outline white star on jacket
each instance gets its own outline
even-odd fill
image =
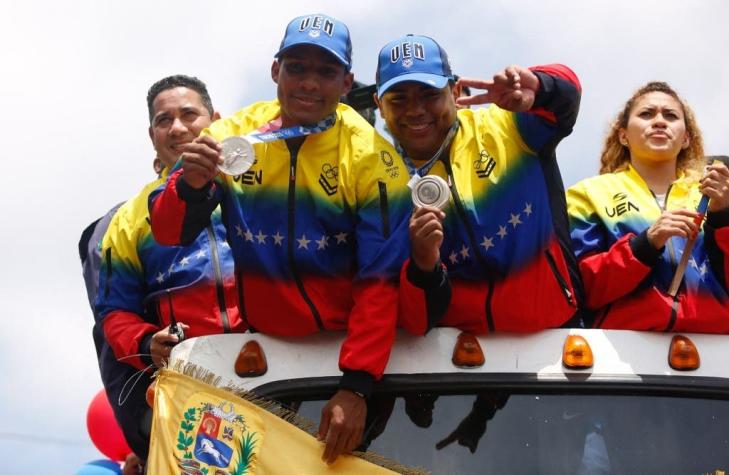
[[[469,256],[469,249],[464,243],[460,252],[459,252],[463,259],[464,260],[468,258]]]
[[[347,233],[343,232],[341,232],[333,236],[335,237],[337,241],[336,243],[338,244],[342,243],[346,243]]]
[[[316,240],[317,246],[317,250],[321,250],[325,249],[328,245],[328,237],[325,235],[323,235],[320,240]]]
[[[305,234],[304,233],[300,239],[296,239],[299,244],[298,249],[304,248],[304,249],[308,250],[308,244],[312,241],[307,239],[306,238]]]
[[[458,256],[455,251],[454,252],[453,250],[449,256],[449,260],[450,260],[452,264],[456,264],[458,261]]]
[[[489,238],[484,235],[483,237],[483,241],[480,245],[484,247],[484,252],[488,252],[490,248],[495,246],[493,243],[493,238]]]
[[[274,244],[277,245],[282,246],[282,242],[284,238],[284,236],[280,234],[280,233],[277,229],[276,234],[272,235],[272,237],[274,240]]]
[[[262,230],[259,230],[259,232],[256,236],[257,239],[259,244],[264,244],[265,246],[265,241],[268,236],[265,234],[263,234]]]

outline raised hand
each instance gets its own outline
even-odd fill
[[[512,65],[495,74],[492,80],[483,80],[471,78],[460,78],[459,84],[474,89],[486,90],[484,93],[458,98],[457,104],[463,106],[491,103],[495,104],[503,109],[515,112],[528,111],[534,103],[539,84],[537,76],[528,69],[517,65]]]
[[[209,136],[199,136],[191,142],[180,146],[182,153],[180,157],[182,161],[183,174],[183,178],[192,188],[199,189],[204,186],[218,174],[218,164],[222,162],[221,151],[221,146],[216,140]]]
[[[445,217],[445,213],[439,209],[429,206],[424,206],[416,209],[412,215],[409,224],[409,235],[411,243],[412,255],[413,262],[421,271],[430,272],[434,270],[436,265],[440,258],[440,247],[443,241],[444,237],[442,222]]]
[[[709,207],[708,211],[715,212],[725,210],[729,208],[729,169],[723,162],[717,161],[707,167],[705,175],[700,181],[700,192],[710,198]]]

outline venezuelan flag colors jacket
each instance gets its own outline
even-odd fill
[[[473,110],[459,110],[457,116],[460,126],[451,146],[449,159],[440,161],[428,172],[445,178],[451,189],[451,198],[444,224],[444,240],[440,252],[452,289],[450,302],[443,318],[438,293],[428,290],[438,285],[438,276],[419,272],[415,265],[405,264],[401,274],[400,325],[412,333],[421,334],[436,325],[456,327],[474,333],[501,331],[526,332],[562,325],[576,315],[580,295],[579,273],[570,246],[563,185],[555,155],[555,147],[561,139],[571,133],[579,109],[580,85],[574,73],[562,64],[531,68],[541,81],[533,109],[523,113],[512,113],[495,106]]]
[[[729,332],[729,295],[726,289],[729,269],[729,212],[710,213],[696,241],[677,298],[672,298],[667,293],[687,240],[677,237],[671,238],[663,249],[655,251],[646,238],[647,229],[661,216],[662,209],[642,178],[631,165],[627,170],[600,175],[581,181],[567,191],[572,238],[585,284],[587,306],[598,311],[595,326],[605,328],[693,332]],[[667,193],[665,208],[669,210],[686,209],[695,210],[701,197],[697,182],[684,176],[674,182]]]
[[[407,253],[407,215],[410,205],[406,178],[387,171],[399,158],[391,145],[351,108],[339,104],[334,126],[325,131],[308,136],[300,147],[289,149],[285,140],[255,144],[256,161],[246,173],[235,177],[220,175],[209,189],[193,190],[181,177],[182,170],[172,175],[166,187],[151,203],[153,230],[158,241],[170,244],[184,242],[195,236],[207,222],[210,210],[220,203],[236,263],[241,309],[251,328],[266,334],[296,336],[327,330],[348,330],[340,355],[340,367],[345,371],[340,386],[368,394],[373,380],[383,374],[394,339],[397,307],[397,278],[399,269]],[[231,117],[216,122],[203,132],[220,141],[230,136],[270,129],[269,124],[281,115],[278,101],[255,103]]]
[[[191,326],[185,336],[190,337],[228,332],[242,332],[247,329],[238,312],[233,260],[218,211],[214,216],[211,224],[187,246],[164,246],[157,243],[152,236],[147,203],[149,193],[165,183],[166,176],[146,185],[140,193],[123,205],[114,216],[102,241],[102,259],[95,313],[103,328],[104,333],[116,357],[139,368],[144,368],[151,363],[149,347],[152,335],[171,323],[170,312],[177,321]]]

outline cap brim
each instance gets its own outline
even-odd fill
[[[314,42],[306,41],[301,41],[294,43],[290,44],[283,48],[278,51],[274,56],[278,60],[282,54],[295,47],[305,45],[310,45],[315,46],[321,49],[330,54],[348,70],[350,69],[351,65],[335,51],[328,47]]]
[[[409,73],[407,74],[403,74],[391,79],[378,87],[378,96],[381,97],[392,87],[397,84],[404,82],[416,82],[439,89],[445,87],[451,78],[440,75],[425,73]]]

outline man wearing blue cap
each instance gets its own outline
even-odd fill
[[[377,104],[409,169],[413,188],[422,177],[440,176],[444,192],[451,195],[440,209],[422,205],[413,212],[409,225],[411,256],[401,274],[399,324],[411,332],[422,335],[435,325],[452,326],[474,333],[501,331],[524,332],[579,323],[578,304],[581,300],[579,273],[570,246],[563,186],[554,152],[559,141],[571,132],[579,108],[580,86],[575,74],[562,64],[529,68],[510,66],[487,81],[464,79],[455,84],[446,52],[431,37],[408,35],[387,44],[380,52],[377,73]],[[484,94],[458,98],[460,85],[487,90]],[[493,103],[489,108],[456,110],[458,105]]]
[[[336,393],[323,410],[318,436],[326,442],[323,459],[329,463],[360,444],[366,413],[365,399],[371,395],[373,383],[384,371],[394,339],[397,308],[397,278],[408,236],[391,227],[405,212],[402,186],[394,186],[397,175],[392,167],[398,153],[357,112],[338,101],[352,86],[350,37],[346,25],[324,14],[301,16],[290,22],[270,72],[277,87],[278,100],[256,103],[208,127],[194,143],[180,147],[183,168],[171,176],[165,189],[150,201],[154,238],[165,244],[179,244],[194,238],[209,220],[211,210],[221,202],[237,270],[241,311],[251,329],[273,335],[298,336],[329,330],[347,331],[338,362],[343,374]],[[249,169],[234,176],[218,174],[226,162],[221,154],[226,138],[247,136],[254,142],[255,159]]]

